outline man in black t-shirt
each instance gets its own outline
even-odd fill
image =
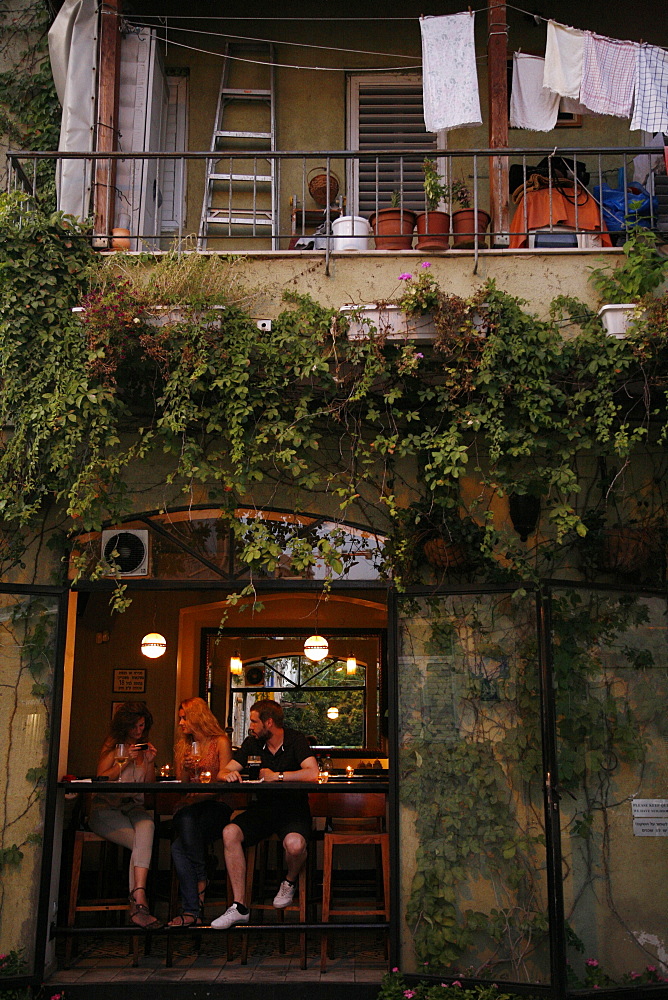
[[[250,735],[244,740],[240,749],[234,752],[223,776],[228,781],[241,781],[241,770],[246,767],[250,755],[261,757],[260,776],[264,783],[258,787],[257,801],[252,803],[246,811],[223,829],[223,838],[226,866],[234,897],[232,905],[210,925],[217,929],[226,929],[238,923],[249,923],[249,911],[245,897],[246,863],[243,844],[250,846],[275,833],[282,839],[286,864],[286,875],[273,902],[274,908],[283,909],[293,900],[298,875],[306,860],[307,844],[311,829],[311,820],[307,792],[298,790],[274,794],[263,786],[278,782],[312,782],[318,779],[318,764],[304,735],[283,725],[283,710],[279,703],[264,698],[254,704],[250,713]]]

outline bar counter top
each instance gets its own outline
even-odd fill
[[[267,782],[239,781],[229,782],[191,783],[169,780],[150,782],[127,782],[84,780],[58,782],[58,787],[68,792],[88,792],[112,794],[141,792],[186,794],[209,793],[223,794],[243,791],[249,793],[266,790],[280,794],[283,791],[316,793],[337,792],[366,793],[374,792],[385,793],[389,792],[389,783],[387,779],[370,779],[354,777],[331,778],[326,782],[307,782],[287,781]]]

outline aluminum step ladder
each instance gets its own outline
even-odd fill
[[[206,249],[208,240],[217,237],[258,237],[271,237],[273,250],[278,248],[278,170],[275,158],[262,155],[276,150],[275,85],[275,49],[272,43],[236,43],[228,41],[226,45],[213,132],[210,149],[216,156],[206,160],[206,174],[198,243],[198,249]],[[233,157],[228,154],[241,152],[248,155]]]

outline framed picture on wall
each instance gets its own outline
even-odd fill
[[[144,694],[146,685],[146,669],[142,668],[116,668],[113,672],[113,693],[134,694]]]
[[[112,701],[111,716],[112,720],[117,710],[120,706],[124,704],[124,702],[122,701]]]

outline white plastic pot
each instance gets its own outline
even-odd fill
[[[369,238],[371,234],[371,229],[368,222],[365,218],[356,216],[342,216],[332,221],[332,230],[333,234],[332,245],[333,252],[369,251]]]
[[[608,335],[620,339],[624,339],[628,329],[636,317],[636,304],[632,303],[624,303],[622,304],[606,304],[600,308],[598,314],[601,319],[607,334]]]
[[[419,316],[408,316],[395,304],[357,306],[349,304],[341,307],[340,312],[347,316],[350,322],[348,340],[366,340],[373,336],[378,336],[390,341],[432,342],[436,335],[433,315],[429,313]]]

